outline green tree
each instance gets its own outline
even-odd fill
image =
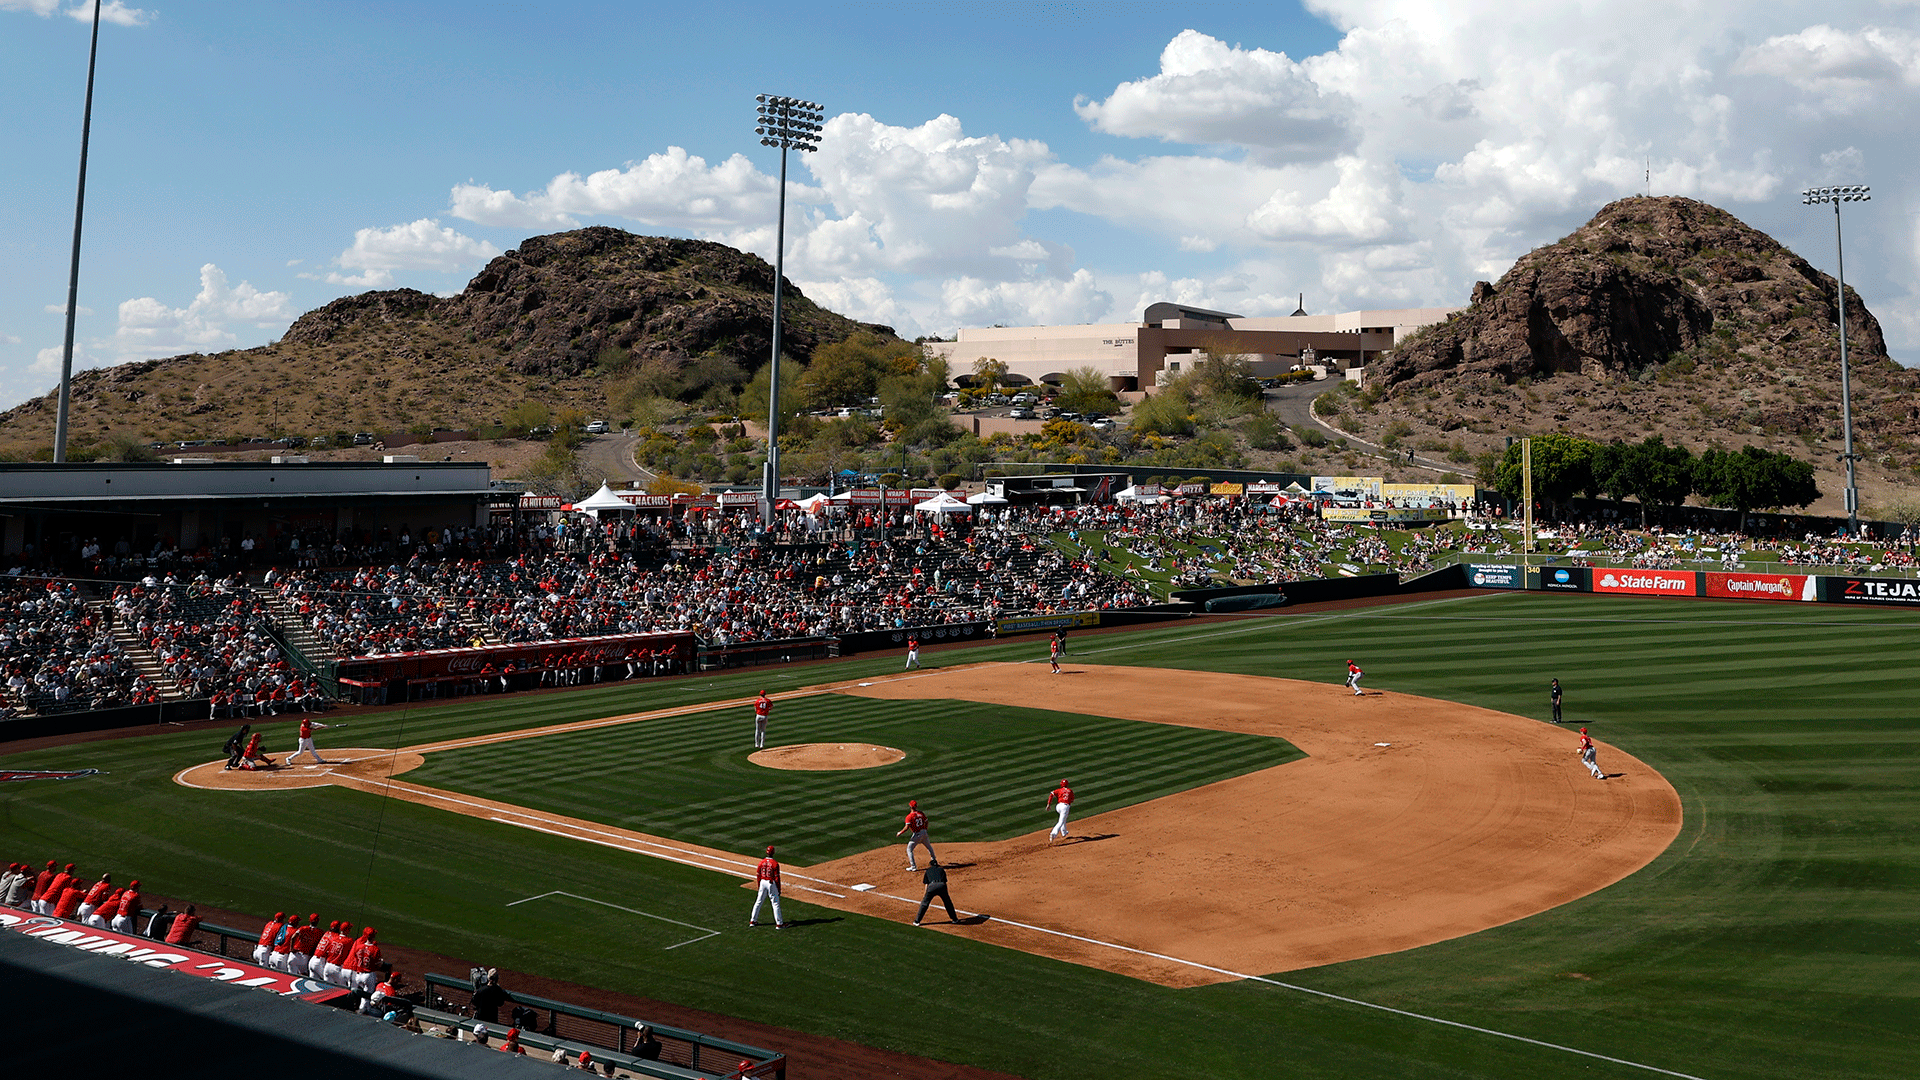
[[[1590,490],[1593,485],[1592,465],[1596,444],[1589,440],[1560,433],[1550,433],[1532,438],[1533,493],[1545,501],[1556,515],[1562,506],[1577,493]],[[1517,439],[1501,459],[1495,471],[1494,486],[1510,498],[1519,499],[1525,490],[1522,466],[1523,444]]]
[[[1196,353],[1192,371],[1196,396],[1217,405],[1229,405],[1241,409],[1260,398],[1262,393],[1258,381],[1253,377],[1249,358],[1245,355],[1221,348],[1207,347]]]
[[[991,390],[1000,387],[1009,373],[1008,365],[997,359],[982,356],[976,359],[972,366],[973,387]]]
[[[1134,406],[1129,421],[1129,428],[1137,434],[1171,436],[1192,434],[1197,426],[1193,410],[1194,401],[1185,377],[1173,380]]]
[[[781,368],[780,406],[781,426],[783,432],[787,430],[793,418],[803,410],[803,398],[796,385],[805,375],[805,366],[790,358],[783,357]],[[769,412],[769,365],[763,365],[741,391],[739,401],[740,415],[763,423]]]
[[[1110,412],[1119,410],[1119,399],[1111,388],[1108,376],[1095,367],[1083,366],[1066,371],[1061,375],[1060,390],[1055,401],[1056,405],[1064,410],[1076,412]]]
[[[552,410],[546,403],[527,399],[508,408],[503,415],[502,424],[510,434],[523,435],[534,428],[546,425],[551,421]]]
[[[1736,452],[1708,449],[1697,459],[1693,471],[1693,490],[1711,505],[1739,510],[1741,515],[1740,531],[1745,531],[1747,513],[1757,509],[1791,506],[1803,507],[1819,497],[1819,490],[1813,478],[1813,466],[1788,455],[1749,445]]]
[[[1655,435],[1638,444],[1626,444],[1604,457],[1611,473],[1594,481],[1596,486],[1618,497],[1632,497],[1641,503],[1642,527],[1647,525],[1650,509],[1666,510],[1683,502],[1693,489],[1694,456],[1683,446],[1665,444],[1663,436]]]

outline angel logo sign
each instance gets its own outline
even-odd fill
[[[100,769],[79,769],[77,770],[14,770],[0,771],[0,782],[42,779],[69,779],[100,774]]]

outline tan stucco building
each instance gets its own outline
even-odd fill
[[[1318,362],[1340,369],[1363,366],[1369,356],[1387,349],[1421,327],[1442,321],[1461,308],[1417,308],[1310,315],[1299,309],[1289,317],[1249,317],[1165,302],[1149,305],[1139,323],[973,328],[961,328],[955,342],[930,342],[926,348],[947,358],[954,376],[967,376],[982,356],[1004,362],[1014,383],[1057,383],[1067,370],[1091,366],[1106,374],[1115,390],[1138,390],[1155,385],[1162,370],[1179,371],[1199,349],[1213,349],[1250,356],[1255,375],[1276,375],[1301,362]]]

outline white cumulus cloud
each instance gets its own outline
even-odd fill
[[[1112,134],[1192,144],[1228,144],[1259,148],[1280,160],[1320,161],[1350,147],[1355,137],[1348,119],[1352,104],[1340,93],[1321,88],[1302,65],[1280,52],[1231,46],[1196,30],[1185,30],[1172,39],[1161,54],[1161,70],[1155,75],[1119,85],[1104,101],[1076,100],[1075,111],[1098,130]]]
[[[185,307],[173,307],[154,297],[141,297],[121,302],[118,311],[118,327],[111,341],[101,350],[116,362],[188,352],[215,350],[235,343],[238,337],[228,327],[239,322],[258,328],[283,327],[294,315],[289,293],[260,290],[246,282],[231,286],[224,271],[211,262],[200,267],[200,290]]]
[[[469,237],[439,223],[436,219],[422,218],[410,223],[383,228],[363,228],[356,231],[353,244],[334,261],[343,269],[360,271],[356,274],[330,272],[323,276],[303,274],[307,278],[362,288],[384,288],[394,284],[396,271],[452,272],[471,269],[501,253],[492,243]]]
[[[44,17],[62,13],[77,21],[92,23],[94,12],[92,3],[79,2],[63,9],[60,0],[0,0],[0,11],[20,11]],[[108,0],[100,7],[101,22],[127,26],[139,26],[148,24],[156,17],[154,12],[127,6],[122,0]]]
[[[677,146],[619,169],[602,170],[583,177],[571,171],[554,177],[544,189],[520,195],[472,182],[454,186],[449,201],[453,215],[487,225],[532,228],[572,228],[581,217],[620,217],[648,224],[703,230],[730,230],[747,220],[772,219],[778,179],[759,172],[744,156],[736,154],[715,166]]]

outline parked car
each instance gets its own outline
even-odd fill
[[[371,445],[377,440],[372,433],[360,432],[353,435],[353,443],[356,445]]]
[[[1091,426],[1094,430],[1101,431],[1111,430],[1115,426],[1113,421],[1105,416],[1091,422]]]
[[[594,420],[587,424],[585,430],[587,434],[596,435],[600,435],[609,433],[611,429],[609,423],[604,420]]]
[[[1013,419],[1035,419],[1035,414],[1031,409],[1021,406],[1016,406],[1009,411],[1009,417]]]

